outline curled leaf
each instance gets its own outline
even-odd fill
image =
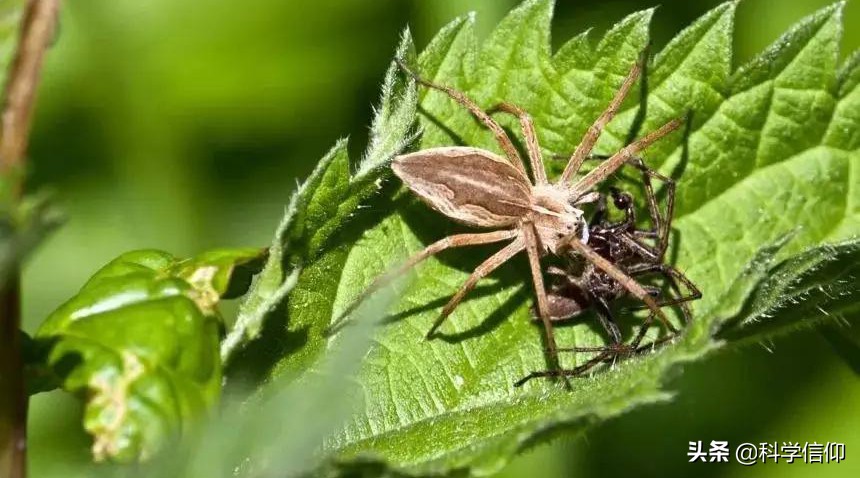
[[[86,401],[84,427],[94,438],[92,450],[96,461],[109,460],[125,462],[145,459],[153,454],[166,439],[177,433],[186,435],[194,429],[199,418],[210,411],[220,397],[221,371],[218,347],[223,325],[217,311],[217,302],[235,287],[243,269],[261,263],[262,252],[258,249],[212,251],[187,260],[179,260],[163,251],[144,250],[125,253],[96,272],[75,296],[62,305],[45,320],[34,338],[46,352],[45,360],[66,390],[83,395]]]

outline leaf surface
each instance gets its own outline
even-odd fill
[[[332,239],[343,233],[344,224],[355,215],[363,202],[379,191],[381,180],[389,174],[388,166],[391,160],[415,139],[415,117],[417,105],[417,91],[413,81],[404,82],[398,78],[396,66],[392,63],[385,76],[380,102],[372,124],[368,147],[354,174],[351,174],[347,140],[342,140],[322,159],[306,182],[301,185],[293,195],[273,239],[266,265],[241,305],[236,323],[221,346],[221,359],[228,361],[249,342],[259,337],[265,322],[295,286],[299,275],[307,263],[316,261],[326,251],[337,248],[339,244],[332,244]],[[400,59],[414,54],[410,32],[406,30],[396,54]]]
[[[395,285],[401,299],[388,312],[357,378],[362,387],[354,418],[328,442],[338,460],[379,460],[398,470],[421,475],[467,468],[476,473],[496,472],[515,453],[563,429],[576,430],[639,405],[668,398],[662,384],[668,370],[718,347],[711,334],[725,327],[726,336],[741,323],[769,323],[768,336],[818,319],[785,311],[783,299],[803,300],[812,287],[830,288],[857,279],[852,271],[833,282],[829,276],[858,235],[858,122],[858,60],[838,65],[842,4],[826,8],[801,21],[752,63],[732,71],[732,43],[735,3],[726,3],[703,16],[658,53],[650,69],[645,110],[635,90],[598,141],[596,153],[612,153],[628,141],[693,110],[689,134],[668,136],[644,153],[645,162],[679,179],[674,262],[705,292],[695,307],[696,320],[682,340],[651,355],[574,382],[570,393],[549,382],[533,381],[519,390],[512,383],[531,371],[546,368],[540,330],[531,320],[531,287],[524,259],[511,261],[482,282],[442,327],[443,338],[427,342],[423,337],[444,304],[475,267],[496,249],[488,247],[448,252],[430,260]],[[553,3],[546,0],[527,0],[500,23],[489,39],[479,46],[473,32],[473,17],[461,18],[442,30],[416,61],[423,77],[464,91],[486,109],[504,100],[519,105],[534,117],[545,158],[570,154],[586,129],[608,103],[647,41],[651,9],[628,16],[595,43],[581,35],[553,53],[549,41]],[[288,299],[289,328],[306,337],[300,349],[284,358],[273,374],[301,373],[326,350],[325,328],[373,279],[434,240],[464,230],[401,191],[370,200],[369,228],[353,243],[348,240],[307,263]],[[422,136],[418,149],[459,144],[500,151],[489,132],[441,92],[421,90],[420,97]],[[568,346],[600,345],[606,341],[595,324],[586,321],[558,330],[559,342]],[[855,281],[839,290],[846,295],[832,306],[857,300]],[[571,367],[585,358],[565,356],[563,363]],[[512,132],[517,130],[514,120],[499,118]]]
[[[143,250],[123,254],[96,272],[78,293],[49,316],[34,335],[35,347],[43,351],[43,361],[51,370],[62,388],[85,397],[84,427],[94,438],[92,450],[95,459],[127,462],[146,459],[168,438],[176,434],[188,435],[219,400],[221,385],[221,365],[218,355],[218,344],[223,326],[217,308],[220,298],[248,281],[242,271],[261,263],[261,251],[256,249],[210,251],[192,259],[180,260],[163,251]]]

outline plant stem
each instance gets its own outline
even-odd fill
[[[0,477],[24,477],[26,473],[26,432],[27,398],[24,381],[19,325],[16,320],[20,318],[20,283],[16,273],[13,277],[8,277],[0,292],[0,337],[4,341],[0,352],[0,388],[2,395],[0,402],[0,426],[2,449]]]
[[[16,203],[23,193],[23,173],[34,104],[45,52],[53,40],[59,7],[59,0],[28,0],[22,21],[16,55],[9,74],[5,90],[5,103],[0,121],[2,132],[0,139],[0,172],[12,193],[8,207],[13,215]],[[24,478],[26,474],[26,435],[28,399],[24,377],[21,338],[20,264],[15,264],[8,277],[0,278],[0,355],[0,443],[0,478]]]
[[[20,38],[17,51],[6,86],[5,95],[6,102],[2,116],[2,142],[0,142],[0,172],[7,174],[16,170],[20,171],[24,164],[31,123],[32,111],[45,51],[53,40],[60,0],[29,0],[24,14]],[[20,195],[24,183],[19,179],[16,192]]]

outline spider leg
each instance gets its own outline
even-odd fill
[[[599,297],[594,300],[594,304],[598,319],[605,331],[609,334],[612,345],[616,346],[621,344],[623,342],[622,335],[610,309],[609,305],[604,298]]]
[[[635,237],[640,238],[658,239],[658,232],[654,230],[634,230],[633,233]]]
[[[608,304],[603,298],[597,297],[592,299],[591,303],[594,307],[601,325],[609,337],[613,346],[620,345],[623,341],[622,335]],[[557,351],[574,352],[602,352],[610,347],[561,347]],[[567,320],[572,317],[559,318],[551,317],[551,321],[562,322]],[[584,309],[580,309],[577,314],[578,315]]]
[[[605,299],[601,298],[596,298],[593,304],[599,320],[601,324],[610,337],[611,343],[606,346],[584,347],[576,347],[560,348],[559,351],[572,352],[598,352],[602,354],[611,354],[615,358],[632,353],[635,349],[635,347],[624,344],[622,336],[612,313],[609,305]]]
[[[671,323],[652,297],[648,293],[637,281],[625,273],[590,247],[582,243],[575,238],[566,243],[572,249],[583,256],[590,262],[609,276],[636,298],[644,303],[659,320],[672,332],[677,332],[677,330]]]
[[[328,334],[341,328],[345,322],[346,317],[350,314],[369,296],[424,260],[447,249],[467,246],[494,243],[514,238],[519,234],[515,229],[485,233],[452,235],[433,243],[409,258],[399,267],[386,273],[379,277],[366,289],[345,309],[337,317],[329,327]]]
[[[397,58],[395,60],[401,69],[410,76],[418,83],[426,87],[442,92],[461,105],[470,111],[472,115],[487,127],[492,133],[507,157],[515,167],[516,167],[526,174],[525,165],[512,141],[502,127],[473,101],[463,93],[447,86],[437,84],[423,78],[411,69],[401,60],[401,59]]]
[[[658,129],[650,133],[636,141],[626,146],[613,155],[574,184],[571,188],[571,197],[578,197],[586,193],[599,183],[603,181],[623,165],[649,146],[660,139],[679,128],[684,123],[684,118],[675,118]]]
[[[561,351],[578,352],[599,352],[603,358],[603,361],[614,361],[621,357],[641,353],[659,344],[661,344],[678,336],[681,332],[675,331],[669,335],[643,345],[641,343],[648,329],[653,323],[654,314],[650,314],[647,320],[640,325],[637,335],[630,344],[618,343],[614,343],[607,346],[562,348]]]
[[[578,172],[583,162],[595,145],[603,129],[614,117],[617,113],[623,101],[639,77],[643,68],[647,56],[644,51],[640,58],[632,67],[624,81],[607,108],[588,129],[579,145],[577,147],[565,168],[559,180],[559,184],[566,184],[570,179],[574,175]]]
[[[628,273],[632,275],[640,275],[652,272],[658,272],[662,274],[669,280],[672,287],[678,295],[678,297],[666,300],[658,300],[657,304],[662,307],[665,306],[682,305],[694,300],[699,300],[702,296],[701,291],[697,288],[693,282],[677,269],[669,264],[648,264],[646,265],[634,266],[628,269]],[[686,296],[680,289],[678,282],[684,285],[687,290]]]
[[[598,192],[594,191],[581,196],[576,199],[573,205],[575,206],[585,204],[597,202],[603,195]]]
[[[658,234],[658,261],[662,261],[668,247],[668,243],[671,230],[671,224],[674,214],[674,204],[676,184],[673,179],[658,172],[648,167],[641,158],[634,157],[628,162],[641,171],[643,175],[643,183],[645,188],[649,211],[652,222]],[[666,188],[666,213],[661,215],[658,207],[656,195],[652,186],[651,179],[656,179],[664,183]]]
[[[525,223],[522,228],[534,286],[537,300],[538,312],[543,325],[549,353],[551,369],[557,370],[561,369],[558,358],[557,345],[554,334],[554,329],[550,316],[546,291],[543,280],[543,274],[540,265],[540,253],[538,248],[537,234],[532,223]]]
[[[641,345],[636,348],[632,353],[639,355],[643,354],[647,352],[655,349],[678,337],[681,334],[672,334],[659,338],[647,343]]]
[[[568,272],[561,268],[556,266],[550,266],[545,270],[548,274],[557,276],[562,277],[566,277],[568,276]]]
[[[643,286],[643,287],[649,294],[650,295],[654,297],[658,297],[660,295],[661,291],[659,287],[644,285]],[[659,301],[657,305],[660,305]]]
[[[426,335],[427,340],[431,338],[445,320],[459,305],[467,294],[472,291],[477,284],[479,280],[486,276],[525,248],[525,246],[522,239],[517,239],[502,249],[478,266],[462,285],[455,295],[448,302]]]
[[[643,259],[647,261],[651,264],[658,263],[662,260],[659,249],[658,251],[642,243],[628,233],[626,232],[618,233],[618,239]]]
[[[648,317],[640,326],[636,336],[629,346],[630,350],[635,351],[640,349],[640,345],[646,334],[651,325],[653,324],[654,315],[652,312]],[[668,337],[672,337],[677,336],[680,332],[676,330],[672,330]]]
[[[645,344],[641,344],[642,339],[643,340],[648,327],[654,322],[651,319],[642,325],[636,338],[631,343],[629,347],[631,349],[630,353],[635,354],[642,354],[666,343],[680,336],[680,331],[672,333],[666,336],[654,340]]]
[[[665,276],[677,297],[666,300],[657,300],[656,303],[661,307],[679,305],[685,325],[692,322],[692,313],[687,302],[701,298],[701,293],[695,285],[684,275],[672,266],[667,264],[652,264],[631,267],[628,271],[631,275],[640,275],[652,272],[659,272]],[[653,321],[653,313],[642,325],[636,338],[630,346],[638,353],[676,337],[681,332],[676,332],[645,345],[640,345],[648,328]],[[677,282],[683,282],[689,293],[685,296]]]
[[[566,377],[570,376],[575,377],[583,374],[592,368],[612,358],[610,353],[603,353],[591,359],[583,364],[572,369],[556,369],[533,372],[519,380],[513,385],[516,387],[520,387],[529,381],[535,378],[546,377]]]
[[[536,185],[542,185],[547,184],[547,180],[545,167],[533,120],[530,115],[519,107],[510,103],[503,102],[490,109],[488,113],[499,111],[516,116],[519,120],[525,140],[534,179]]]

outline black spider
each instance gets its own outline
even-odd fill
[[[688,302],[702,297],[700,291],[685,275],[665,260],[674,209],[675,184],[673,180],[650,169],[637,157],[629,163],[640,171],[651,222],[651,229],[639,229],[637,222],[634,199],[630,194],[613,187],[608,190],[614,207],[623,213],[623,218],[615,223],[610,220],[606,194],[600,196],[594,215],[589,222],[588,244],[604,258],[633,278],[650,275],[664,278],[672,293],[668,294],[660,287],[652,285],[644,287],[661,307],[677,306],[685,325],[693,320]],[[550,267],[547,272],[554,277],[548,293],[549,309],[553,322],[564,322],[577,317],[592,308],[610,339],[609,345],[601,347],[578,347],[558,349],[562,351],[598,353],[595,357],[571,370],[534,372],[520,381],[518,386],[535,377],[562,374],[568,376],[581,375],[598,364],[645,352],[676,337],[680,333],[672,324],[666,324],[670,331],[668,335],[648,343],[642,343],[647,331],[655,319],[652,313],[639,328],[637,334],[630,343],[625,343],[613,312],[612,304],[630,295],[627,289],[592,264],[572,259],[564,268]],[[666,213],[661,215],[651,182],[652,177],[666,183]],[[681,285],[687,290],[682,292]]]

